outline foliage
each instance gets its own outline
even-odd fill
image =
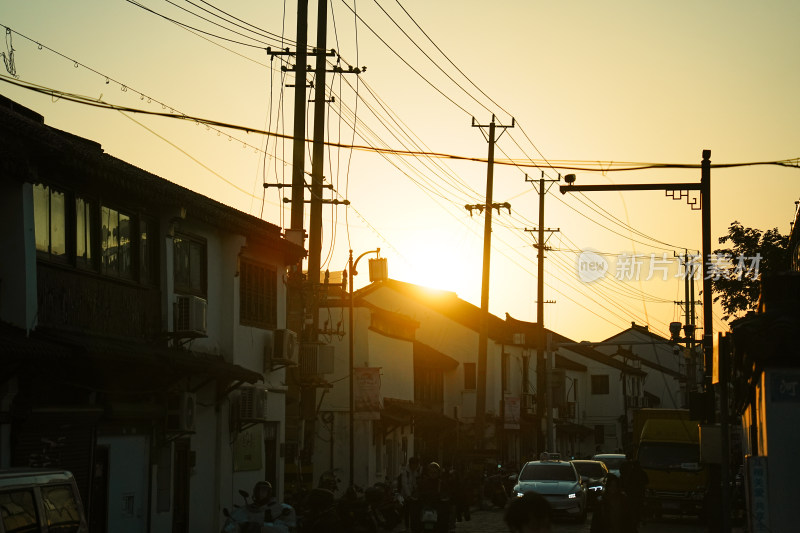
[[[719,238],[719,244],[730,243],[728,248],[714,249],[714,255],[718,258],[728,258],[730,262],[717,261],[719,276],[712,276],[712,285],[715,296],[713,302],[720,301],[726,314],[723,318],[726,321],[757,307],[760,291],[760,279],[765,273],[778,272],[788,269],[789,265],[788,247],[789,235],[783,235],[775,228],[763,232],[757,229],[744,227],[739,221],[733,221],[730,226],[727,234]],[[747,270],[757,256],[761,256],[757,263],[758,269]],[[743,257],[746,263],[744,271],[736,269],[742,266],[738,261]]]

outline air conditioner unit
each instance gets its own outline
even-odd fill
[[[264,350],[264,371],[269,371],[273,365],[296,365],[298,361],[298,352],[299,348],[297,335],[294,331],[287,329],[279,329],[272,332],[272,342],[266,342]]]
[[[167,407],[166,428],[167,432],[188,433],[195,433],[196,404],[196,394],[188,392],[181,392],[169,396],[167,400]]]
[[[300,347],[300,353],[299,362],[301,375],[310,376],[325,374],[329,374],[334,372],[334,346],[317,343],[303,343]]]
[[[175,332],[190,332],[202,334],[206,333],[207,300],[196,296],[179,295],[181,296],[176,296],[174,308],[174,315],[173,319]]]
[[[241,422],[262,422],[267,420],[267,391],[261,387],[249,385],[241,387],[238,402],[238,420]]]

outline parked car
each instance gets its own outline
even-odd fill
[[[548,501],[555,516],[572,518],[581,523],[585,521],[588,507],[586,489],[574,465],[570,461],[550,460],[532,461],[525,464],[517,477],[516,484],[512,491],[512,497],[519,497],[528,492],[536,492],[542,495]]]
[[[88,528],[84,511],[74,478],[70,472],[61,470],[12,468],[7,470],[0,470],[0,505],[2,520],[0,531],[6,532],[19,531],[57,531],[61,533],[88,533]]]
[[[606,466],[602,461],[592,460],[571,460],[581,478],[583,483],[587,490],[589,507],[593,507],[598,498],[604,490],[608,470]]]
[[[626,454],[597,454],[592,457],[592,460],[602,461],[606,465],[608,472],[620,477],[620,466],[626,459]]]

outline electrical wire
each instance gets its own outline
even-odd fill
[[[265,49],[264,46],[260,46],[240,41],[211,33],[173,19],[141,4],[134,0],[124,0],[127,2],[172,23],[218,39],[248,47],[261,49]],[[244,35],[249,38],[264,45],[268,44]],[[233,33],[238,33],[234,31]]]

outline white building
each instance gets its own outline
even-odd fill
[[[285,267],[302,257],[303,249],[284,240],[279,227],[235,210],[105,154],[99,144],[44,125],[42,116],[0,97],[0,216],[2,220],[0,281],[0,467],[46,465],[72,470],[78,483],[92,531],[219,531],[223,521],[222,507],[241,502],[237,491],[265,478],[279,486],[283,476],[284,369],[273,371],[269,363],[274,330],[285,327]]]
[[[477,373],[480,309],[458,298],[455,293],[435,290],[390,279],[373,283],[354,294],[353,350],[355,374],[363,376],[364,369],[374,369],[379,380],[378,402],[371,413],[355,412],[354,441],[354,478],[357,485],[364,486],[380,481],[393,479],[410,456],[419,456],[423,461],[472,462],[483,458],[474,456],[476,404],[478,381]],[[512,345],[504,321],[490,315],[486,381],[485,449],[495,450],[491,461],[503,456],[518,460],[520,453],[520,415],[522,347]],[[319,416],[324,428],[318,431],[314,457],[315,471],[336,467],[338,476],[346,486],[349,475],[349,303],[347,294],[329,295],[327,307],[321,309],[320,324],[341,324],[341,334],[324,339],[335,347],[334,373],[327,377],[333,388],[321,395]]]

